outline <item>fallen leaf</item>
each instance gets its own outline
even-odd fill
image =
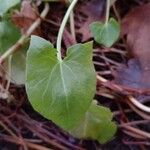
[[[141,88],[150,88],[150,39],[150,3],[143,5],[135,8],[128,13],[123,20],[122,25],[122,35],[127,37],[127,44],[130,50],[131,55],[133,60],[129,60],[127,68],[122,68],[118,69],[116,77],[116,82],[132,87]]]
[[[37,9],[32,7],[31,4],[31,2],[27,0],[24,0],[21,5],[21,9],[19,13],[19,11],[14,11],[16,12],[12,15],[12,19],[13,21],[16,25],[18,27],[21,29],[21,33],[23,34],[27,33],[26,32],[33,23],[38,17]],[[36,29],[33,33],[35,35],[41,35],[41,32],[40,27]]]
[[[100,0],[102,1],[96,0],[89,0],[84,2],[78,6],[77,7],[77,12],[78,14],[76,15],[78,20],[75,22],[79,23],[75,25],[79,28],[76,30],[77,34],[81,35],[82,37],[81,41],[85,41],[92,37],[91,32],[90,34],[89,26],[92,22],[99,21],[103,20],[104,14],[105,13],[104,10],[105,0]]]

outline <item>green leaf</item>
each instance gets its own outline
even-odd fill
[[[111,47],[117,40],[119,38],[120,32],[120,27],[117,21],[113,18],[111,18],[107,24],[106,24],[99,22],[95,22],[90,25],[90,29],[93,35],[96,42],[103,45],[107,47]]]
[[[1,54],[14,44],[16,43],[16,42],[19,38],[21,34],[20,33],[18,29],[9,21],[4,20],[0,22],[0,54]]]
[[[25,82],[25,73],[26,57],[26,53],[27,45],[20,49],[20,50],[13,54],[11,64],[11,75],[9,76],[7,76],[7,78],[11,78],[11,82],[18,85],[26,83]],[[6,20],[2,20],[0,23],[0,54],[2,54],[13,45],[17,42],[21,35],[19,29],[15,27],[16,26],[12,24],[11,21]],[[6,61],[4,65],[6,71],[8,72],[8,62]]]
[[[20,3],[20,0],[0,0],[0,16],[2,16],[11,8],[15,6]]]
[[[27,75],[26,88],[29,100],[35,110],[61,127],[67,130],[72,129],[82,118],[89,107],[93,98],[95,92],[96,82],[96,76],[93,65],[92,60],[92,42],[84,44],[78,44],[69,48],[67,52],[66,58],[61,62],[59,62],[56,55],[57,53],[56,49],[53,48],[52,44],[45,40],[41,38],[36,36],[32,36],[30,45],[29,49],[27,53],[27,60],[26,73]]]
[[[15,84],[20,85],[25,84],[25,76],[26,60],[26,54],[27,50],[26,47],[21,48],[23,49],[17,51],[17,52],[13,54],[11,64],[11,82]]]
[[[114,135],[116,131],[116,124],[111,121],[112,119],[112,114],[109,109],[101,106],[98,106],[94,100],[90,107],[83,119],[77,127],[73,129],[70,133],[74,136],[78,138],[82,138],[93,139],[97,140],[101,143],[104,143],[110,140],[111,140]]]

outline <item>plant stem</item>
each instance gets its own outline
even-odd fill
[[[58,35],[56,47],[57,49],[57,57],[60,62],[62,62],[61,51],[61,46],[62,38],[65,26],[66,26],[66,24],[71,12],[76,4],[78,0],[73,0],[68,9],[64,17],[61,25],[59,30]]]
[[[106,13],[105,20],[105,24],[106,26],[109,20],[109,16],[110,6],[110,0],[107,0],[106,3]]]

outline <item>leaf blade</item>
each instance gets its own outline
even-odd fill
[[[107,47],[111,47],[117,40],[120,34],[120,27],[118,23],[115,19],[111,18],[110,18],[109,22],[106,24],[99,22],[95,22],[90,25],[90,29],[93,35],[96,42],[103,45]]]
[[[0,0],[0,16],[2,16],[11,8],[15,6],[20,3],[20,0]]]
[[[68,49],[68,54],[66,58],[61,62],[58,61],[56,55],[56,51],[49,42],[43,39],[36,36],[31,36],[31,44],[28,51],[27,58],[27,82],[26,87],[29,99],[33,107],[44,116],[49,119],[53,121],[58,125],[63,128],[68,130],[69,129],[76,125],[76,124],[83,116],[90,105],[90,104],[95,92],[96,82],[96,77],[94,69],[92,62],[92,43],[75,45],[75,46]],[[87,59],[81,58],[83,56],[82,51],[85,51],[84,55],[86,54]],[[85,73],[87,74],[85,77]]]
[[[78,138],[82,138],[98,140],[101,143],[105,143],[110,140],[111,140],[114,135],[116,131],[116,125],[111,121],[112,119],[112,114],[109,109],[105,107],[99,106],[93,100],[93,102],[83,118],[83,119],[77,127],[70,131],[70,133],[74,136]]]
[[[16,42],[19,38],[21,34],[20,33],[18,29],[13,25],[11,21],[10,21],[2,20],[4,21],[0,21],[0,54],[1,54],[14,44],[16,43]]]

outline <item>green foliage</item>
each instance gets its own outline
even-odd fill
[[[116,131],[116,125],[111,121],[112,119],[112,114],[109,109],[101,106],[98,106],[96,103],[96,101],[93,101],[89,109],[86,113],[84,117],[78,126],[71,131],[70,133],[74,135],[75,137],[82,138],[94,139],[99,141],[100,143],[104,143],[111,139],[114,135]]]
[[[34,109],[44,116],[46,118],[51,120],[58,125],[70,133],[74,136],[78,138],[87,138],[97,140],[102,143],[104,143],[112,138],[112,137],[116,131],[116,125],[112,121],[112,115],[109,109],[99,106],[95,102],[91,103],[95,93],[96,83],[96,76],[94,68],[92,61],[92,41],[84,44],[77,44],[71,47],[67,51],[67,55],[62,61],[57,59],[57,51],[51,43],[41,38],[36,36],[31,36],[31,43],[27,55],[27,60],[26,57],[26,50],[22,49],[16,53],[12,55],[11,68],[11,82],[19,84],[24,84],[25,66],[26,63],[26,88],[29,100],[31,103]],[[5,14],[9,16],[10,14],[7,13],[10,9],[20,3],[20,0],[0,0],[0,14],[1,18],[0,25],[0,55],[4,53],[8,48],[15,44],[20,37],[21,36],[19,30],[9,21],[4,16]],[[114,19],[110,19],[107,24],[103,24],[99,22],[93,23],[91,26],[91,30],[94,36],[95,40],[99,43],[109,47],[118,39],[119,33],[119,25]],[[59,0],[46,0],[50,2],[57,1]],[[8,65],[5,61],[6,65]]]
[[[20,0],[0,0],[0,16],[2,16],[11,8],[15,6],[20,3]]]
[[[111,47],[117,40],[119,38],[120,32],[120,27],[118,23],[114,18],[110,18],[110,21],[109,19],[108,23],[97,22],[93,22],[90,26],[90,29],[93,35],[96,42],[103,45],[107,47]]]
[[[23,47],[19,52],[18,50],[15,54],[14,53],[12,57],[11,68],[11,81],[14,83],[18,85],[25,84],[25,76],[26,60],[26,54],[27,50],[26,52],[26,47]]]
[[[13,45],[15,44],[20,37],[21,35],[19,30],[10,20],[2,19],[2,21],[0,21],[0,54],[2,54]],[[21,50],[13,54],[12,58],[11,67],[11,77],[9,75],[8,78],[11,78],[11,83],[12,82],[18,84],[24,84],[25,82],[25,70],[26,58],[25,60],[26,54],[26,47],[23,47]],[[5,68],[7,72],[8,70],[7,65],[8,67],[7,60],[5,63]]]
[[[1,54],[10,47],[14,44],[15,44],[17,40],[18,40],[20,36],[20,32],[19,31],[11,22],[12,21],[3,20],[1,21],[0,22],[0,54]]]
[[[26,68],[27,80],[26,87],[29,99],[31,103],[35,109],[37,111],[47,118],[51,120],[61,127],[68,130],[73,128],[81,119],[89,107],[95,93],[96,81],[96,76],[93,65],[92,60],[92,44],[91,42],[84,44],[78,44],[69,48],[67,52],[66,58],[61,62],[58,61],[56,54],[57,51],[53,47],[49,42],[41,38],[36,36],[31,36],[31,43],[27,55],[27,70]]]
[[[78,44],[71,47],[67,50],[67,55],[62,62],[57,60],[57,53],[56,49],[54,49],[52,44],[45,40],[41,38],[36,36],[32,36],[30,45],[29,49],[27,53],[27,62],[26,73],[27,75],[26,88],[29,100],[32,104],[33,108],[45,117],[51,120],[59,126],[69,132],[76,137],[81,138],[89,138],[97,140],[102,143],[106,142],[106,141],[111,139],[116,130],[115,124],[111,121],[112,115],[109,109],[102,107],[98,106],[94,103],[92,101],[95,92],[96,82],[96,78],[94,68],[92,62],[92,43]]]

